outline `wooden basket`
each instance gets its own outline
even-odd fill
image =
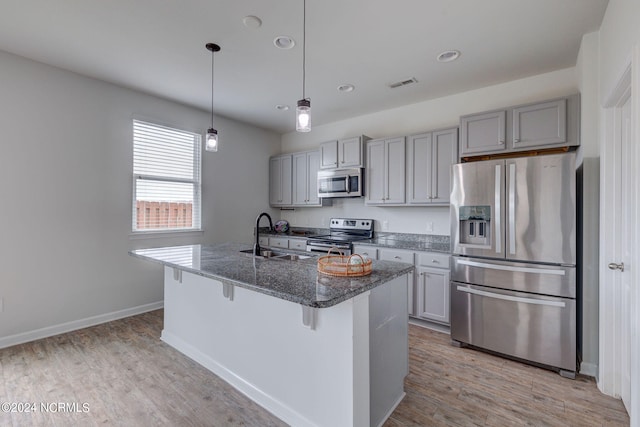
[[[318,259],[318,265],[317,270],[321,273],[327,275],[345,277],[351,277],[364,276],[370,274],[372,270],[372,263],[371,259],[366,259],[358,254],[354,254],[347,256],[341,254],[337,248],[331,248],[326,256],[323,256]],[[351,264],[352,257],[359,257],[361,263]],[[334,249],[339,255],[332,255],[331,253]]]

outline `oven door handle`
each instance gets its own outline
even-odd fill
[[[476,295],[486,297],[503,300],[514,302],[525,303],[530,304],[551,306],[564,308],[566,306],[565,302],[559,301],[554,301],[529,298],[512,296],[490,292],[475,289],[461,286],[457,286],[458,291]]]

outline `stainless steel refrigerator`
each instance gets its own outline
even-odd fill
[[[451,221],[452,263],[451,268],[451,336],[453,340],[558,369],[563,376],[574,377],[577,370],[577,257],[576,156],[574,152],[508,159],[471,162],[452,166]]]

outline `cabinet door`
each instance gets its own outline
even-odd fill
[[[513,148],[515,149],[566,143],[567,139],[566,118],[567,106],[566,99],[559,100],[519,107],[513,109]]]
[[[334,140],[335,141],[330,141],[320,144],[320,169],[333,169],[338,167],[338,142]]]
[[[407,147],[407,172],[408,198],[407,202],[410,204],[427,204],[431,202],[431,172],[433,162],[432,157],[432,133],[408,136]]]
[[[294,154],[292,160],[292,201],[293,205],[306,205],[308,201],[308,188],[309,186],[308,181],[309,177],[307,165],[308,162],[307,153],[300,153]]]
[[[365,175],[366,184],[365,191],[365,200],[367,205],[377,205],[384,204],[386,195],[384,191],[385,167],[385,140],[378,140],[376,141],[370,141],[367,145],[367,167]]]
[[[362,141],[360,137],[355,137],[351,138],[338,140],[338,167],[342,168],[359,167],[363,166]]]
[[[406,199],[405,186],[406,177],[405,166],[406,157],[405,156],[405,137],[391,139],[386,141],[386,146],[385,151],[386,157],[385,180],[386,191],[385,204],[404,204]]]
[[[270,204],[274,206],[284,206],[292,204],[292,155],[286,155],[284,156],[278,156],[270,159],[270,197],[269,195]]]
[[[269,201],[272,206],[281,204],[282,196],[282,181],[281,183],[282,175],[282,159],[279,157],[275,157],[270,159],[270,170],[269,187],[270,191],[269,196]]]
[[[449,298],[450,293],[449,284],[450,274],[448,270],[422,267],[417,267],[417,277],[416,284],[418,301],[417,302],[417,316],[426,319],[446,324],[449,324],[450,319],[449,310]]]
[[[321,202],[318,196],[317,183],[317,176],[320,166],[320,153],[317,151],[313,151],[307,153],[307,200],[307,205],[320,206]]]
[[[506,109],[500,111],[478,114],[461,117],[460,128],[461,135],[460,142],[460,156],[473,155],[489,152],[498,152],[506,150],[505,139]]]
[[[450,202],[451,180],[451,165],[457,163],[457,148],[458,142],[457,133],[457,129],[450,129],[441,131],[433,132],[432,143],[432,152],[431,183],[430,202],[447,204]]]

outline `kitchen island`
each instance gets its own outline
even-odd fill
[[[408,372],[407,343],[407,281],[413,265],[393,262],[374,261],[372,273],[368,276],[348,278],[326,276],[317,272],[317,257],[295,260],[261,258],[239,251],[251,249],[248,245],[226,243],[212,246],[196,245],[135,250],[130,255],[164,264],[164,326],[161,339],[214,372],[288,424],[299,426],[358,426],[381,425],[404,396],[404,378]]]

